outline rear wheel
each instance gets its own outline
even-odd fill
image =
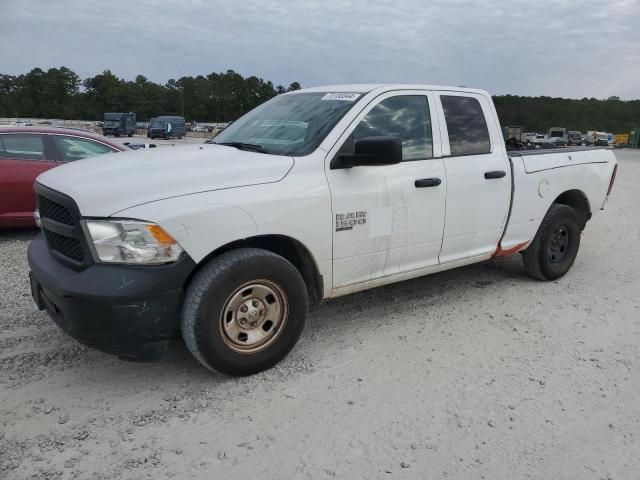
[[[566,205],[558,204],[553,204],[545,216],[534,239],[530,245],[523,253],[523,261],[526,272],[532,277],[542,280],[553,280],[561,277],[567,273],[573,264],[579,249],[581,233],[577,215],[574,209]]]
[[[186,345],[194,356],[207,368],[231,375],[248,375],[271,367],[285,357],[295,344],[303,328],[308,308],[307,290],[299,271],[285,259],[269,251],[253,248],[243,248],[223,253],[212,260],[197,273],[187,291],[182,314],[182,332]]]

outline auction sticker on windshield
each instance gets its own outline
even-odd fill
[[[351,102],[356,100],[360,97],[360,93],[342,92],[335,92],[331,93],[326,93],[320,100],[332,100],[349,101]]]

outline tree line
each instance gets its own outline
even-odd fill
[[[47,69],[34,68],[26,74],[14,76],[0,74],[0,117],[47,118],[90,120],[103,120],[103,112],[135,112],[138,120],[145,121],[160,115],[184,115],[190,121],[226,122],[233,120],[278,94],[301,88],[297,81],[287,87],[253,76],[245,77],[232,70],[221,73],[212,73],[208,75],[186,76],[160,84],[150,81],[144,75],[138,75],[132,82],[119,78],[108,70],[97,75],[83,80],[73,71],[65,67]]]
[[[545,133],[549,127],[561,127],[582,132],[593,130],[615,133],[627,133],[631,130],[640,126],[640,100],[624,101],[617,97],[610,97],[605,100],[601,100],[594,98],[570,99],[546,97],[528,97],[509,95],[493,97],[500,121],[502,125],[524,126],[526,131]]]
[[[179,77],[160,85],[139,74],[132,82],[119,78],[108,70],[83,80],[73,71],[65,67],[47,69],[35,68],[25,74],[15,76],[0,74],[0,117],[47,118],[101,120],[104,112],[135,112],[140,122],[159,115],[184,115],[188,121],[226,122],[231,121],[276,95],[301,88],[297,81],[287,87],[254,76],[244,77],[233,70],[205,75]],[[526,131],[545,132],[551,125],[584,132],[594,130],[621,133],[640,126],[640,100],[624,101],[615,96],[604,100],[592,98],[574,99],[505,95],[493,97],[502,125],[522,125]]]

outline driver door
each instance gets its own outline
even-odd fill
[[[439,126],[435,114],[434,98],[429,91],[411,90],[384,93],[368,104],[344,133],[327,157],[325,168],[331,191],[334,222],[333,237],[333,288],[339,288],[436,265],[443,235],[445,210],[446,180],[444,165],[441,153]],[[353,153],[354,143],[361,137],[390,136],[400,138],[403,148],[403,160],[400,164],[331,169],[331,160],[339,153]]]

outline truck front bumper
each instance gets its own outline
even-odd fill
[[[175,333],[182,303],[185,282],[195,267],[193,260],[184,254],[176,263],[154,266],[145,266],[94,264],[81,271],[74,270],[64,265],[53,256],[41,233],[29,244],[28,253],[32,296],[39,309],[46,310],[50,317],[61,329],[81,343],[118,356],[124,359],[146,361],[159,359],[166,349],[169,340]]]

